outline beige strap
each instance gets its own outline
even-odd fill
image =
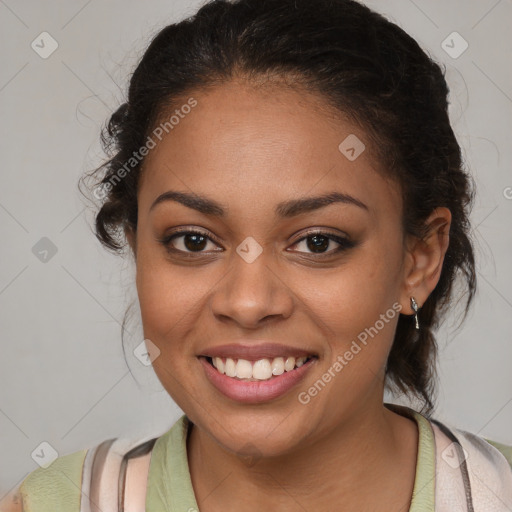
[[[95,447],[88,449],[85,457],[82,471],[81,494],[81,499],[80,512],[92,512],[94,505],[97,510],[97,504],[94,503],[91,498],[91,486],[93,479],[93,465],[96,471],[100,468],[97,461],[95,466],[96,455],[100,452],[104,450],[105,445],[113,442],[113,438],[112,440],[108,440]]]
[[[105,442],[100,445],[96,451],[92,468],[92,476],[90,492],[90,508],[91,512],[118,512],[119,488],[119,478],[122,460],[125,452],[124,448],[125,440],[120,440],[116,439]]]
[[[466,498],[466,491],[463,480],[461,468],[461,457],[459,451],[459,446],[443,432],[437,424],[432,422],[432,426],[435,438],[436,463],[435,488],[435,508],[436,512],[467,512],[472,509],[470,504],[469,510]]]
[[[123,506],[125,512],[145,512],[145,507],[147,484],[151,455],[152,452],[137,457],[128,459],[126,469],[124,492],[124,499]]]
[[[145,499],[151,451],[157,438],[141,440],[142,439],[117,439],[106,440],[90,451],[86,457],[83,473],[81,512],[136,512],[145,510]]]

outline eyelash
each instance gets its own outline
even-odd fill
[[[308,232],[301,238],[292,244],[292,247],[314,236],[322,236],[339,244],[338,248],[322,253],[305,253],[301,252],[301,254],[309,254],[318,258],[327,257],[343,252],[356,246],[356,243],[347,238],[324,231],[317,230]],[[201,236],[214,243],[218,243],[207,234],[207,233],[200,230],[190,229],[182,229],[162,238],[158,240],[166,249],[171,254],[178,254],[185,257],[194,258],[198,255],[202,255],[207,254],[207,252],[201,251],[184,251],[170,246],[171,242],[175,239],[189,234]],[[217,253],[222,251],[213,251]]]

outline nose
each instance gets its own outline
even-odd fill
[[[289,318],[292,313],[294,301],[292,292],[289,286],[272,266],[271,255],[264,250],[253,262],[246,261],[234,251],[231,259],[229,271],[221,281],[211,300],[212,311],[218,320],[225,322],[231,321],[241,327],[253,329],[274,320]]]

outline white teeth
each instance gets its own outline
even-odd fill
[[[272,377],[272,367],[270,361],[267,359],[262,359],[255,362],[252,371],[252,377],[260,380],[264,380],[268,379]]]
[[[288,371],[286,372],[293,370],[295,366],[295,358],[293,357],[288,357],[285,362],[284,367],[285,371]]]
[[[296,364],[297,367],[301,367],[305,362],[307,358],[308,357],[301,357],[297,359],[295,364]]]
[[[239,378],[252,378],[253,370],[251,362],[246,360],[240,359],[239,359],[236,365],[236,376]]]
[[[226,373],[225,372],[225,366],[223,360],[219,357],[215,357],[214,360],[214,364],[218,371],[222,374]]]
[[[236,377],[240,379],[267,380],[271,378],[300,367],[306,362],[308,358],[303,356],[299,358],[291,357],[277,357],[271,360],[266,358],[258,360],[254,362],[242,359],[238,359],[226,358],[225,362],[221,357],[213,357],[212,360],[213,365],[221,374],[225,374],[229,377]]]
[[[225,368],[225,374],[230,377],[235,377],[236,375],[236,369],[235,362],[232,358],[228,358],[226,359]]]
[[[280,375],[284,373],[284,360],[282,357],[278,357],[273,359],[272,366],[272,374],[275,375]]]

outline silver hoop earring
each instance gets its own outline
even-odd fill
[[[412,310],[413,308],[415,319],[415,327],[418,331],[419,329],[418,310],[418,305],[414,297],[411,297],[410,299],[411,305]]]

